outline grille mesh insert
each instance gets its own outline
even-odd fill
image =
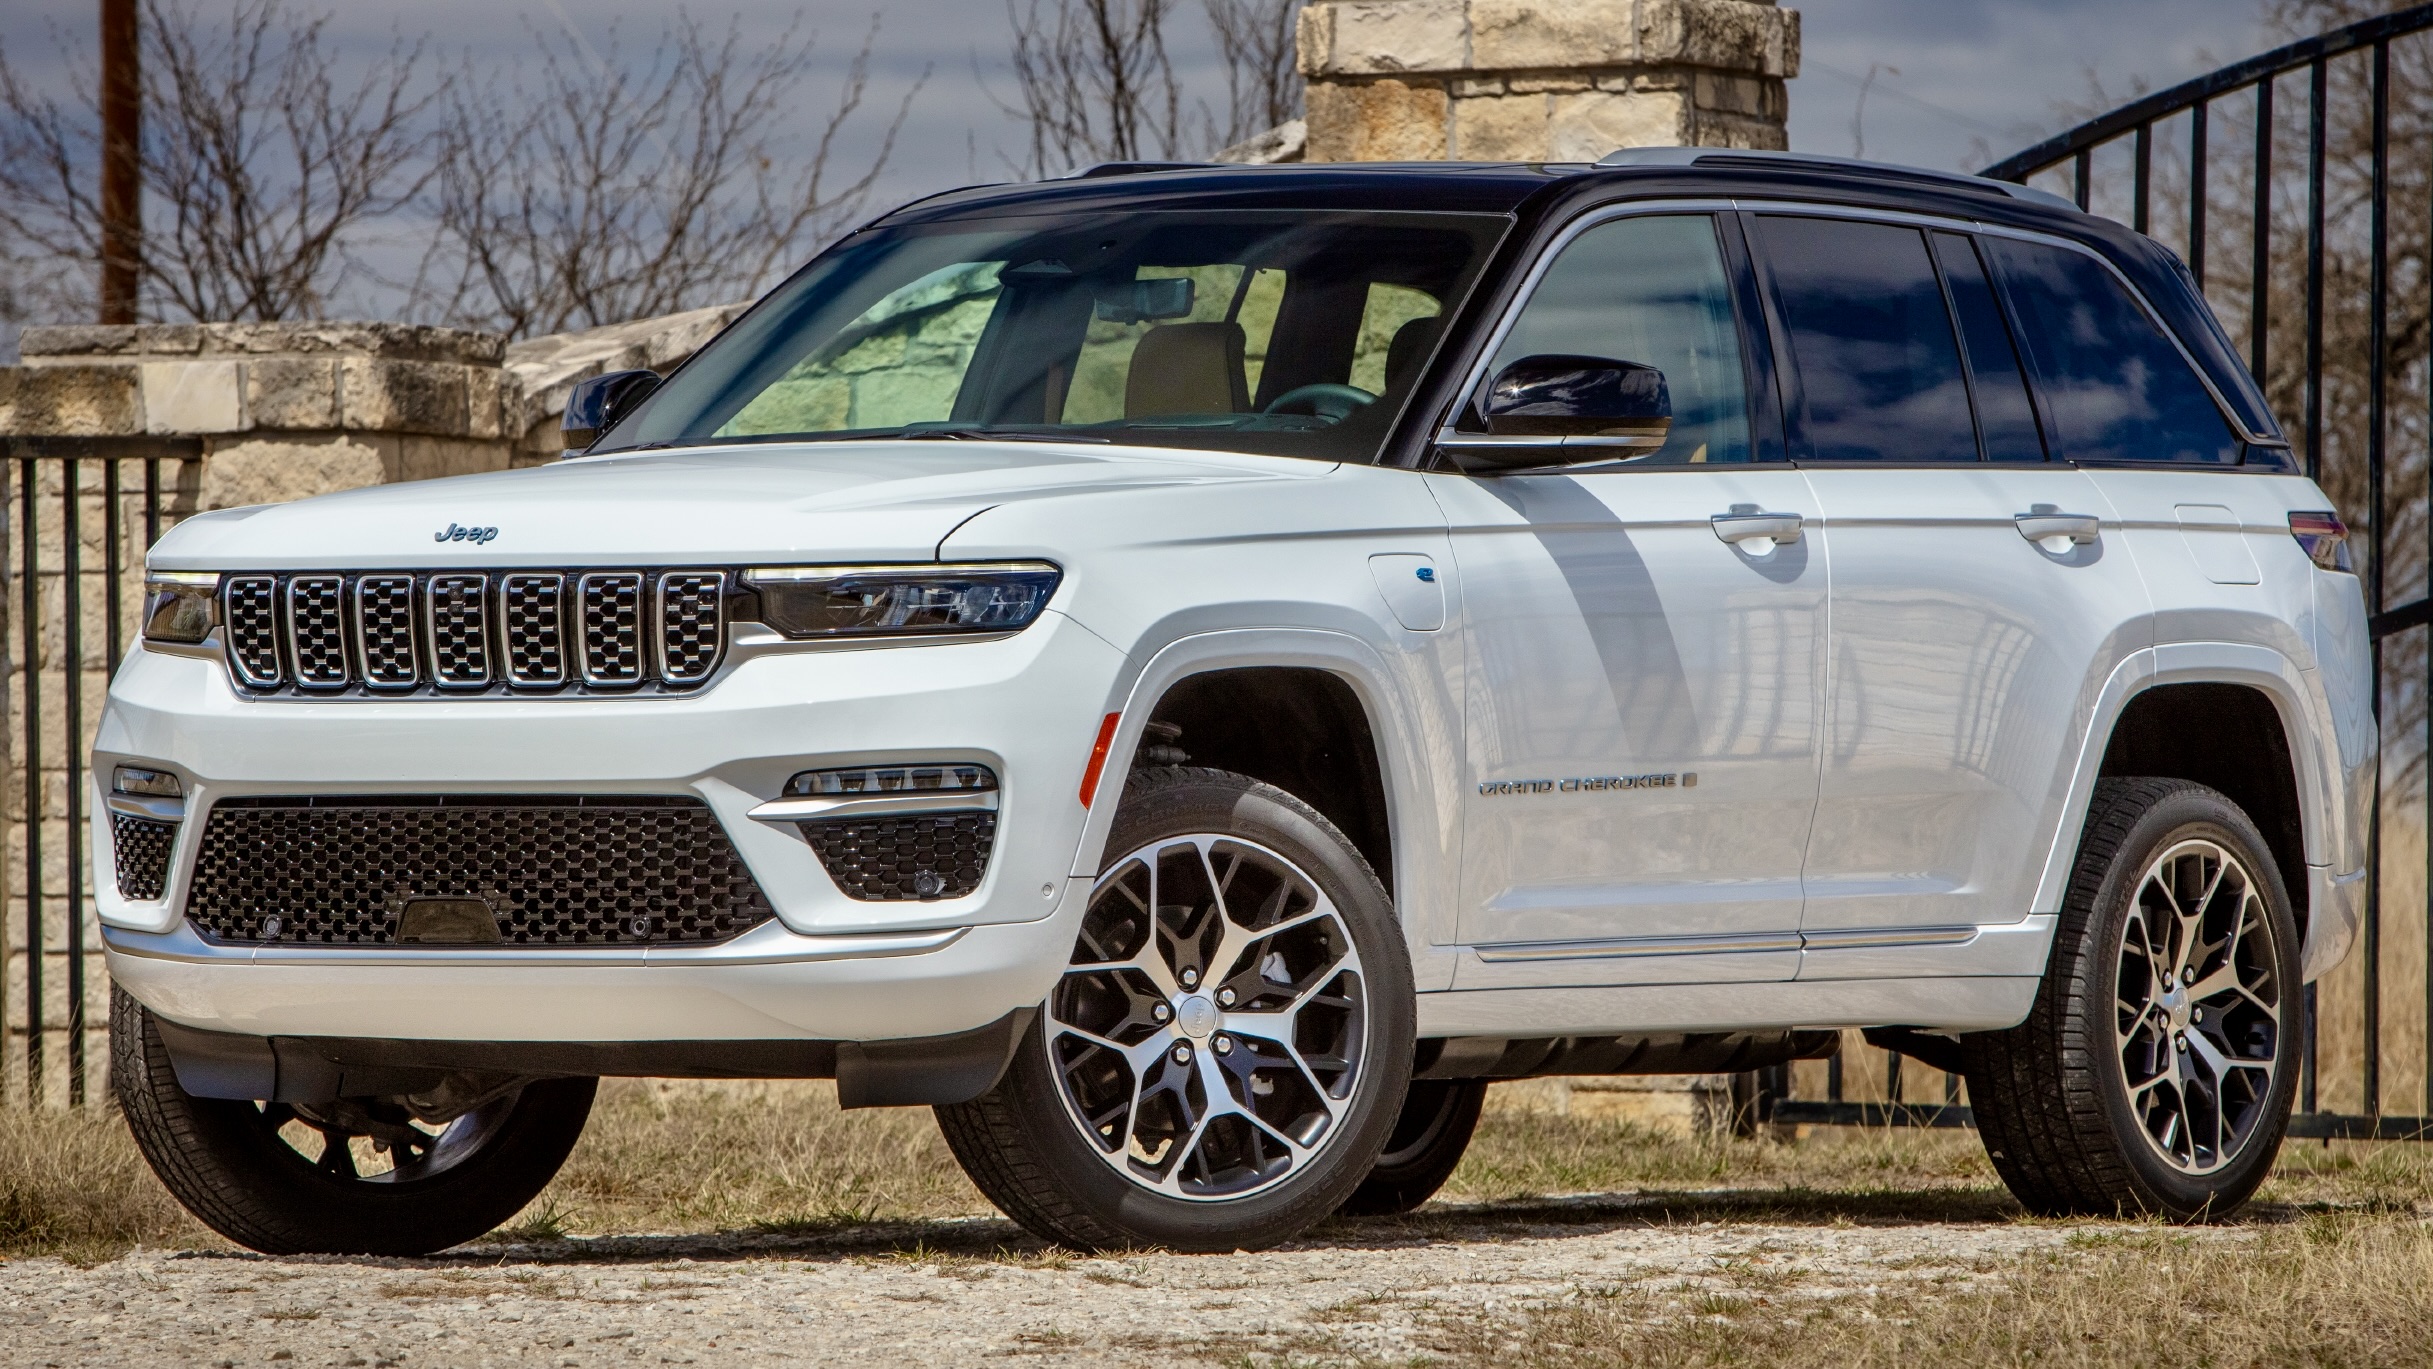
[[[227,665],[235,683],[252,692],[295,689],[324,694],[361,690],[379,693],[518,691],[689,689],[708,683],[722,663],[732,572],[724,570],[588,572],[392,572],[229,575],[223,597]]]
[[[117,889],[123,898],[141,901],[158,900],[164,892],[171,852],[179,824],[114,812],[112,831]]]
[[[620,685],[639,682],[642,675],[642,577],[637,574],[605,573],[582,576],[580,584],[585,679],[594,684]]]
[[[962,897],[976,890],[984,876],[993,844],[997,815],[989,811],[872,818],[834,818],[805,821],[798,824],[840,889],[851,898],[864,901],[923,901]]]
[[[420,682],[413,621],[414,582],[411,576],[365,576],[357,581],[356,594],[364,681],[369,686],[382,689],[409,688]]]
[[[482,898],[496,914],[505,945],[705,944],[726,940],[773,916],[770,905],[708,808],[696,800],[650,796],[446,798],[416,796],[376,800],[246,799],[215,804],[203,832],[186,914],[199,931],[221,941],[345,945],[394,945],[398,918],[409,899],[441,897]]]

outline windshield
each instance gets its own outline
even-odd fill
[[[1042,437],[1204,447],[1335,460],[1371,462],[1451,311],[1508,221],[1495,216],[1294,211],[1163,211],[1064,217],[1010,217],[857,233],[822,256],[731,327],[592,448],[599,452],[671,445],[861,437]]]

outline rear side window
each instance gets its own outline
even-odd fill
[[[1803,403],[1799,457],[1819,461],[1975,462],[1980,456],[1954,326],[1922,232],[1912,227],[1824,218],[1765,216],[1760,219],[1762,239],[1796,366]]]
[[[2055,456],[2081,461],[2237,464],[2242,449],[2211,396],[2179,350],[2110,271],[2089,255],[2051,245],[1992,237],[1983,240],[1997,266],[2021,329],[2035,379],[2054,424]]]
[[[2013,339],[1976,250],[1967,235],[1935,231],[1931,236],[1957,320],[1969,368],[1985,456],[1994,461],[2044,461],[2047,456]]]

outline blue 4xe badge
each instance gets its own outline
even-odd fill
[[[462,541],[482,544],[494,539],[498,534],[498,527],[467,527],[451,522],[446,529],[434,534],[434,542]]]

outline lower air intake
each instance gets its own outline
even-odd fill
[[[716,943],[771,918],[772,908],[710,810],[696,799],[653,796],[350,796],[224,799],[212,808],[202,838],[186,915],[207,937],[230,942],[342,945],[399,945],[398,924],[410,902],[479,900],[490,911],[504,947]]]
[[[112,813],[112,837],[117,888],[122,898],[138,901],[158,900],[164,893],[171,854],[179,824],[146,819],[121,813]]]
[[[875,818],[836,818],[805,821],[798,824],[838,887],[851,898],[864,901],[924,901],[964,897],[975,891],[984,877],[993,844],[997,815],[992,812],[960,812]]]

